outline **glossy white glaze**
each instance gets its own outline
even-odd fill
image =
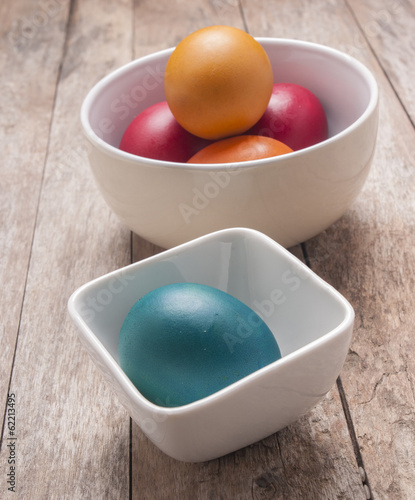
[[[165,50],[134,61],[105,77],[87,95],[81,111],[81,119],[89,145],[89,160],[97,184],[104,198],[123,223],[142,237],[164,248],[169,248],[207,233],[230,227],[249,227],[265,233],[286,247],[302,242],[324,230],[344,213],[359,193],[368,175],[376,143],[378,114],[378,91],[376,81],[368,69],[354,58],[326,46],[295,40],[258,38],[270,57],[276,82],[287,81],[305,86],[317,95],[325,108],[329,125],[329,139],[312,147],[283,156],[250,162],[213,165],[195,165],[157,161],[128,154],[118,149],[120,139],[131,120],[141,111],[150,105],[165,99],[163,84],[164,67],[173,49]]]
[[[213,459],[258,441],[291,423],[311,409],[332,387],[342,367],[351,341],[355,313],[347,300],[283,247],[261,232],[244,228],[234,228],[209,234],[108,274],[81,287],[71,297],[68,306],[70,314],[79,331],[80,338],[100,370],[134,420],[148,437],[165,453],[179,460],[195,462]],[[174,408],[156,406],[142,396],[119,366],[117,348],[121,325],[128,311],[141,296],[162,285],[183,281],[200,283],[216,287],[235,296],[261,315],[275,336],[282,352],[281,359],[208,397],[185,406]]]

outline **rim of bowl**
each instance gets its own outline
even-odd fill
[[[162,55],[173,51],[175,47],[164,49],[131,61],[106,75],[93,86],[87,94],[82,104],[80,114],[83,131],[90,142],[110,156],[120,158],[133,163],[140,163],[145,162],[154,167],[177,168],[192,170],[221,170],[225,169],[232,170],[253,168],[270,163],[280,162],[293,157],[301,157],[310,151],[319,149],[340,139],[359,126],[373,111],[377,106],[379,95],[378,85],[372,72],[361,62],[354,57],[337,49],[318,43],[286,38],[260,37],[254,37],[260,43],[270,43],[279,45],[298,46],[317,49],[322,52],[336,57],[354,67],[369,85],[370,95],[369,102],[363,113],[351,124],[340,132],[325,140],[303,149],[277,156],[241,162],[218,163],[214,164],[210,163],[202,164],[174,162],[149,158],[125,152],[103,140],[95,133],[89,122],[89,115],[93,102],[102,89],[109,83],[137,64],[143,64]]]

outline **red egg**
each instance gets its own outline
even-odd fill
[[[195,136],[185,130],[175,119],[166,101],[162,101],[149,107],[139,114],[130,124],[124,133],[120,143],[119,149],[132,154],[154,159],[175,162],[186,162],[198,151],[212,142]]]
[[[319,99],[309,90],[299,85],[290,83],[278,83],[273,85],[273,91],[267,108],[261,119],[245,134],[267,136],[278,140],[287,145],[295,151],[318,143],[328,138],[328,127],[326,113]]]

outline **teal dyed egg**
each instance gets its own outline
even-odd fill
[[[281,354],[276,339],[264,321],[250,308],[230,294],[209,286],[192,283],[176,283],[158,288],[145,295],[135,303],[124,320],[119,337],[119,359],[121,367],[140,392],[150,401],[160,406],[175,407],[190,403],[210,395],[280,358]]]

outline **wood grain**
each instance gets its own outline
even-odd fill
[[[356,47],[364,45],[364,38],[375,53],[384,72],[403,104],[405,110],[409,115],[413,123],[415,123],[415,96],[413,90],[413,83],[415,79],[415,66],[413,62],[413,56],[415,49],[415,3],[410,1],[396,0],[370,0],[363,2],[356,0],[348,0],[357,21],[360,32],[356,31]]]
[[[105,498],[128,498],[129,444],[129,418],[107,387],[78,340],[67,313],[67,301],[71,293],[84,282],[130,262],[130,234],[109,211],[97,191],[88,168],[79,121],[79,112],[82,99],[91,86],[107,72],[131,59],[131,19],[132,5],[128,1],[109,4],[93,1],[74,3],[67,28],[59,17],[51,18],[48,27],[51,39],[32,39],[44,60],[62,29],[68,33],[64,53],[59,54],[58,59],[62,66],[59,80],[49,74],[42,76],[42,60],[32,73],[39,76],[31,95],[33,111],[41,116],[40,124],[33,115],[29,126],[39,134],[37,144],[40,159],[47,156],[28,273],[15,360],[10,385],[11,391],[16,394],[17,434],[17,489],[14,498],[50,499]],[[43,124],[45,112],[35,104],[44,79],[50,79],[53,86],[57,84],[53,118],[49,135],[49,123]],[[7,451],[5,445],[0,456],[1,470],[1,497],[6,492],[4,466],[7,462]],[[15,181],[15,189],[21,185]]]
[[[226,0],[196,1],[180,0],[173,2],[166,0],[160,0],[156,2],[149,0],[135,0],[134,57],[140,57],[149,53],[175,46],[186,36],[197,29],[214,24],[222,24],[231,25],[243,29],[244,23],[237,0]]]
[[[56,83],[66,33],[58,28],[59,24],[65,25],[68,14],[67,6],[63,5],[55,14],[55,22],[47,26],[37,27],[33,20],[36,10],[21,1],[12,3],[4,2],[0,3],[0,144],[2,153],[0,187],[0,282],[2,286],[2,299],[0,303],[1,330],[0,359],[0,389],[1,407],[5,407],[19,325],[19,321],[25,289],[25,283],[44,168],[51,119],[56,89]]]
[[[415,490],[415,463],[412,456],[415,445],[415,367],[413,358],[415,318],[413,298],[415,268],[414,247],[414,217],[413,202],[415,194],[415,180],[412,154],[408,153],[407,146],[415,141],[414,130],[387,81],[377,72],[383,100],[380,113],[379,139],[371,175],[364,190],[349,212],[330,229],[306,244],[312,268],[342,292],[350,300],[356,311],[357,317],[354,339],[343,373],[342,378],[365,466],[375,498],[386,499],[392,498],[413,499]]]

